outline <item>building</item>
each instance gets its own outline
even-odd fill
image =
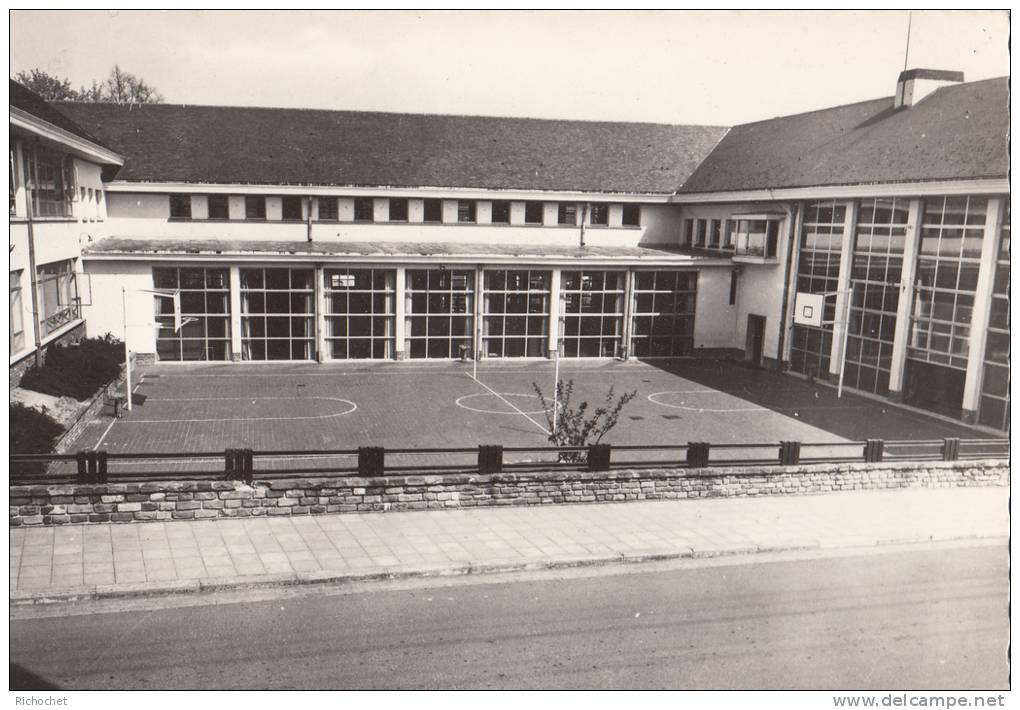
[[[50,343],[72,341],[82,337],[85,330],[82,308],[90,301],[88,278],[83,275],[81,252],[83,244],[103,236],[106,217],[105,184],[113,178],[124,159],[30,91],[11,80],[9,91],[10,112],[9,177],[10,358],[11,386],[16,385],[25,369],[39,358]]]
[[[689,126],[203,106],[60,104],[59,111],[126,157],[122,168],[102,181],[109,216],[103,233],[85,238],[81,258],[91,286],[91,305],[81,305],[90,333],[123,335],[125,296],[131,350],[160,361],[220,361],[551,357],[653,358],[730,353],[803,376],[837,380],[854,389],[1000,429],[1008,428],[1008,79],[966,83],[958,72],[904,71],[892,97],[733,127]]]

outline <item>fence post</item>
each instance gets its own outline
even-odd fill
[[[253,480],[253,469],[254,471],[253,459],[254,453],[252,449],[248,448],[242,451],[241,454],[242,481],[250,484]]]
[[[866,463],[877,462],[883,461],[884,440],[880,439],[868,439],[864,448],[864,459]]]
[[[942,461],[955,461],[959,459],[960,438],[944,438],[942,448]]]
[[[607,444],[593,444],[588,447],[587,457],[588,459],[588,471],[593,472],[607,471],[610,469],[611,453],[611,445]]]
[[[97,482],[103,484],[107,483],[108,463],[108,452],[105,450],[100,450],[96,452],[97,460]]]
[[[225,449],[224,458],[224,476],[226,480],[235,480],[236,468],[236,462],[235,449],[230,448]]]
[[[794,441],[781,441],[780,446],[779,459],[780,465],[795,465],[799,464],[800,458],[800,442]]]
[[[479,474],[484,475],[498,473],[502,473],[503,459],[503,449],[502,445],[480,445],[478,456],[478,468]]]
[[[358,447],[358,475],[362,477],[374,477],[384,475],[385,469],[384,461],[385,457],[384,447]]]
[[[687,446],[687,464],[689,468],[704,468],[708,466],[710,445],[706,442],[689,442]]]
[[[88,450],[86,453],[86,462],[87,466],[86,481],[88,483],[97,483],[97,471],[98,465],[96,452],[93,450]]]
[[[85,451],[76,451],[77,473],[77,483],[84,484],[88,482],[87,475],[87,456]]]

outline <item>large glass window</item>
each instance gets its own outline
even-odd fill
[[[978,275],[987,204],[987,199],[980,197],[960,196],[926,199],[924,205],[908,353],[908,358],[966,370],[973,307]]]
[[[860,201],[854,244],[852,274],[852,296],[850,306],[844,381],[847,386],[884,395],[888,394],[894,336],[909,208],[909,201],[902,199],[876,199]]]
[[[1009,431],[1010,402],[1009,383],[1009,361],[1010,309],[1009,305],[1010,265],[1010,208],[1007,203],[999,235],[999,240],[984,358],[984,367],[980,405],[979,422],[984,425]]]
[[[550,283],[550,273],[546,271],[510,270],[485,271],[485,293],[483,319],[483,351],[487,357],[545,357],[548,338]]]
[[[229,292],[230,288],[229,270],[224,268],[179,267],[159,267],[153,269],[154,287],[162,291],[180,291],[181,326],[179,331],[174,330],[174,303],[172,299],[153,295],[157,329],[157,352],[161,360],[229,360],[231,356]]]
[[[242,353],[243,360],[307,360],[313,358],[314,322],[314,273],[312,269],[262,268],[245,268],[240,270]]]
[[[72,204],[74,196],[74,188],[69,167],[60,156],[40,148],[28,153],[28,158],[33,216],[39,218],[68,217],[72,215]]]
[[[618,354],[621,345],[625,272],[585,271],[563,271],[561,280],[562,328],[563,353],[565,357],[613,357]]]
[[[25,347],[24,312],[21,284],[22,270],[10,271],[10,353],[17,353]]]
[[[80,318],[80,305],[76,277],[74,270],[73,260],[66,260],[37,267],[37,282],[39,299],[41,334],[44,336],[55,331],[66,324]]]
[[[326,310],[326,344],[330,359],[392,359],[394,354],[395,290],[395,274],[394,270],[370,269],[326,269],[324,274]]]
[[[817,377],[825,377],[829,371],[836,298],[834,294],[838,289],[842,242],[844,235],[846,207],[832,202],[821,202],[807,205],[804,212],[796,285],[797,292],[817,294],[833,294],[825,299],[824,325],[818,328],[796,324],[792,330],[790,364],[791,369],[796,372]]]
[[[638,357],[675,357],[689,354],[693,351],[697,287],[697,272],[679,271],[640,271],[635,274],[631,352]]]
[[[470,270],[444,269],[408,269],[406,273],[405,308],[406,312],[405,348],[410,358],[449,358],[460,357],[462,346],[469,354],[473,349],[474,272]]]

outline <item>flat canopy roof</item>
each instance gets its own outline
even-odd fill
[[[661,246],[546,245],[505,243],[385,242],[220,240],[108,237],[89,245],[83,252],[83,258],[96,260],[141,259],[225,259],[254,261],[277,257],[293,259],[333,261],[351,260],[365,262],[374,261],[447,262],[466,263],[532,260],[547,262],[587,262],[644,263],[685,265],[708,262],[730,263],[726,256],[700,254],[696,252]]]

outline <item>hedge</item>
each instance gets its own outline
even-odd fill
[[[14,454],[25,453],[50,453],[56,441],[63,433],[63,427],[46,413],[26,406],[20,403],[12,403],[9,410],[10,434],[10,453]],[[30,474],[41,473],[45,470],[47,463],[17,463],[17,472]]]
[[[53,345],[48,348],[43,366],[32,366],[24,373],[20,387],[56,396],[69,396],[81,401],[89,399],[98,390],[118,377],[124,359],[123,342],[108,335],[102,338],[85,339],[74,345]]]

